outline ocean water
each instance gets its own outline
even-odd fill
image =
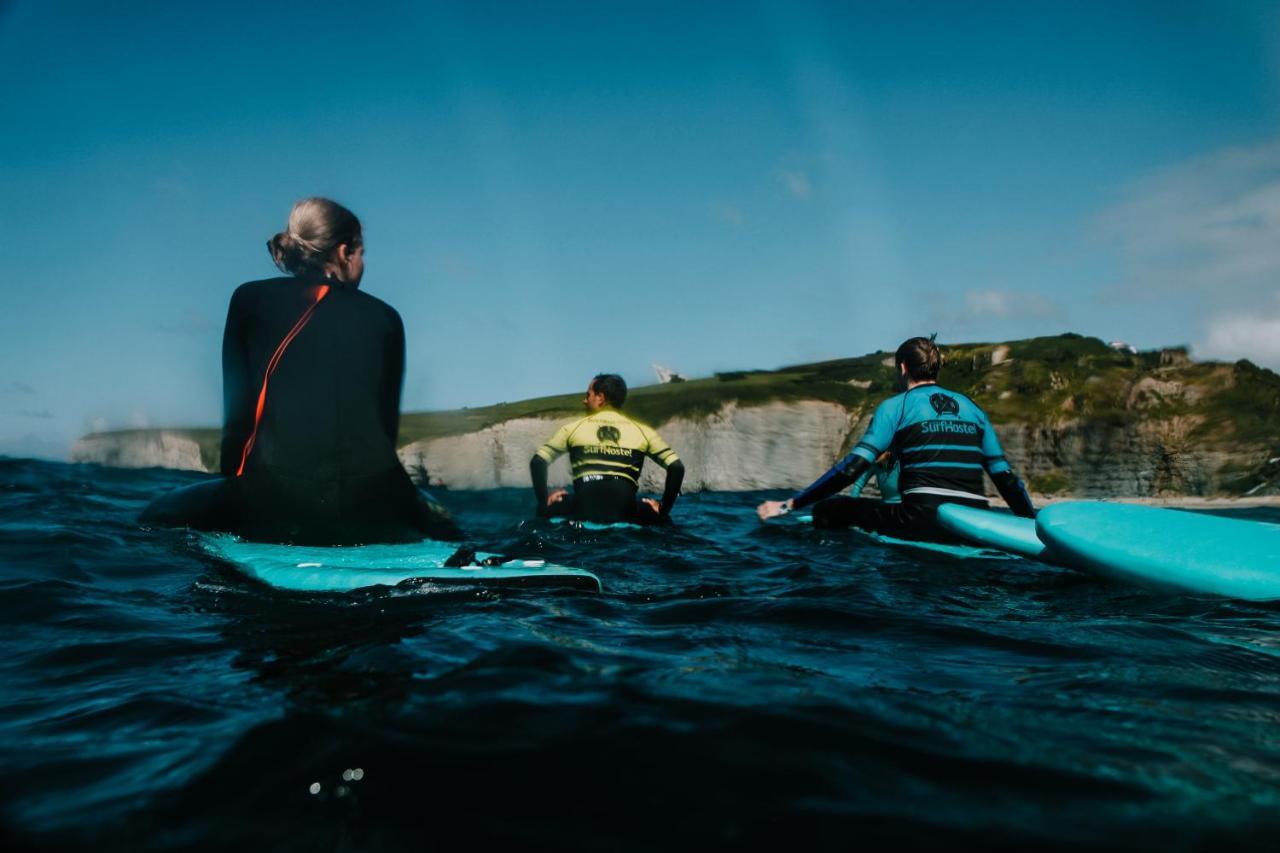
[[[504,844],[514,849],[600,850],[901,847],[1223,849],[1275,847],[1280,820],[1280,606],[1140,590],[1017,559],[958,558],[878,544],[854,532],[825,533],[791,523],[761,527],[751,509],[765,494],[702,494],[682,498],[673,529],[588,531],[527,522],[528,495],[518,490],[442,495],[484,549],[587,567],[603,578],[604,594],[381,589],[342,596],[289,595],[258,586],[193,550],[186,532],[142,530],[133,519],[147,500],[195,475],[0,459],[0,844],[9,849],[179,850],[188,849],[345,850],[453,849]],[[1243,515],[1280,522],[1280,513],[1259,509]]]

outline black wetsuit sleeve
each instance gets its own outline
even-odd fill
[[[540,456],[536,454],[530,459],[530,474],[535,495],[537,515],[541,517],[547,515],[547,481],[548,463]]]
[[[400,406],[405,368],[405,334],[402,320],[397,312],[390,308],[391,326],[385,344],[385,358],[386,370],[383,387],[380,391],[379,398],[380,419],[385,433],[390,439],[394,447],[398,444],[398,426],[400,414]]]
[[[856,453],[851,453],[802,492],[792,499],[792,509],[798,509],[834,495],[856,482],[872,463]]]
[[[224,401],[224,423],[220,454],[220,471],[225,476],[232,476],[236,473],[244,447],[253,429],[256,398],[253,392],[245,335],[247,323],[247,299],[243,289],[239,289],[232,295],[224,330],[222,361]]]
[[[679,459],[667,466],[665,485],[660,514],[668,517],[680,493],[680,489],[685,475],[685,467]]]
[[[1029,518],[1035,518],[1036,511],[1028,494],[1023,484],[1010,469],[990,476],[1002,497],[1014,515]]]

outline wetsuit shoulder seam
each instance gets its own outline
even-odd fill
[[[575,422],[568,424],[568,430],[565,441],[567,447],[578,429],[587,421],[592,417],[589,415],[580,418]]]

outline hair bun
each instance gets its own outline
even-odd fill
[[[313,197],[296,202],[291,212],[285,229],[268,240],[267,246],[274,262],[282,271],[296,275],[311,274],[320,272],[336,247],[342,244],[355,245],[361,241],[361,227],[358,219],[346,208],[328,199]]]
[[[293,272],[299,258],[300,252],[296,242],[291,234],[286,231],[281,231],[268,240],[267,247],[274,263],[283,272]]]

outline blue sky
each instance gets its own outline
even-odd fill
[[[1070,330],[1147,347],[1189,343],[1199,355],[1280,363],[1280,7],[1273,3],[985,3],[429,4],[225,4],[16,2],[0,5],[0,77],[7,131],[0,135],[0,289],[0,453],[58,456],[89,428],[219,423],[219,342],[227,298],[237,283],[274,274],[264,246],[300,196],[331,195],[364,219],[368,268],[363,286],[401,311],[409,334],[404,409],[453,408],[579,389],[594,372],[616,370],[638,385],[652,381],[652,361],[692,375],[888,350],[908,335],[938,331],[944,342],[1001,339]]]

